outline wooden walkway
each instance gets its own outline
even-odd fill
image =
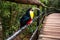
[[[43,29],[41,30],[41,34],[39,35],[39,39],[37,40],[60,40],[60,13],[54,13],[52,14],[51,14],[46,17],[45,18],[43,25]]]

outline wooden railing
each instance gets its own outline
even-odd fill
[[[37,19],[37,23],[36,26],[37,24],[36,29],[33,33],[30,39],[30,40],[34,40],[32,39],[36,40],[38,35],[37,36],[38,32],[37,34],[38,30],[38,26],[42,23],[42,21],[44,18],[44,14],[45,16],[44,12],[40,13],[39,11],[41,10],[38,10],[37,13],[37,17],[34,18],[32,23],[30,25],[31,25],[34,21],[35,20]],[[5,40],[17,40],[17,36],[19,39],[19,35],[22,31],[23,30],[27,27],[30,26],[28,25],[26,25],[20,29],[16,32],[10,37]],[[41,21],[39,21],[40,19],[40,17],[41,15],[43,19]],[[36,39],[34,39],[34,36],[36,36]]]

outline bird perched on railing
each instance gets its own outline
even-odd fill
[[[25,13],[20,20],[20,28],[26,25],[27,23],[27,25],[31,24],[34,17],[34,10],[31,8],[30,8],[26,11],[26,15]]]

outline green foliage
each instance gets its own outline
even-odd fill
[[[4,31],[4,39],[8,37],[13,34],[13,33],[19,29],[20,29],[19,25],[20,27],[20,18],[25,14],[27,9],[33,6],[34,6],[36,5],[31,5],[19,4],[6,1],[1,1],[1,7],[0,5],[1,9],[0,7],[1,11],[0,16],[2,19],[2,24]],[[29,31],[26,32],[31,32],[32,34],[32,31],[30,31],[34,29],[28,29]],[[30,28],[32,27],[27,27]],[[32,24],[32,26],[33,26],[33,25]]]
[[[49,6],[56,7],[56,8],[60,8],[60,0],[51,0],[53,1],[49,0]]]
[[[48,0],[39,0],[46,5],[48,4]]]

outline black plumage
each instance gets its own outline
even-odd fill
[[[20,28],[27,24],[27,22],[30,18],[30,16],[29,11],[33,8],[30,8],[26,11],[26,15],[25,13],[20,20]]]

